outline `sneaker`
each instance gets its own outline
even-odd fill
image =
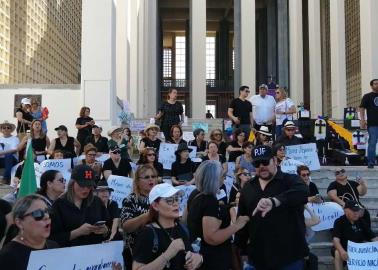
[[[372,164],[370,164],[366,167],[369,169],[373,169],[374,167],[374,165]]]

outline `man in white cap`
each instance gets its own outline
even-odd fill
[[[297,128],[294,122],[292,121],[287,121],[284,125],[283,129],[283,133],[276,141],[276,143],[280,143],[285,145],[286,146],[302,144],[302,140],[296,136],[295,135]]]
[[[32,115],[30,114],[31,104],[31,100],[28,98],[23,98],[21,101],[21,107],[17,109],[16,113],[16,117],[18,121],[17,128],[17,134],[21,133],[25,133],[25,135],[28,130],[30,130],[30,126],[33,119]]]

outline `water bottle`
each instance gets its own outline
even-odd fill
[[[198,237],[191,245],[194,253],[198,253],[200,252],[201,244],[201,238]]]

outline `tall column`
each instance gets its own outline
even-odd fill
[[[116,31],[115,27],[116,21],[115,6],[113,1],[91,0],[82,0],[82,35],[81,58],[82,75],[81,81],[83,105],[92,108],[92,117],[106,129],[117,122],[117,115],[116,74],[115,68],[116,64],[115,56],[116,52]]]
[[[290,47],[290,89],[289,87],[290,96],[296,104],[298,104],[304,101],[303,98],[303,43],[302,20],[302,0],[289,0],[289,25]]]
[[[234,87],[235,85],[234,93],[235,97],[240,95],[238,90],[241,85],[246,85],[250,87],[253,93],[256,86],[256,63],[255,26],[256,22],[255,7],[255,0],[235,0],[234,13],[235,19],[234,17],[235,49],[235,64]]]
[[[118,97],[125,100],[128,99],[127,97],[129,89],[127,86],[128,80],[128,55],[127,32],[127,27],[128,19],[127,12],[128,0],[118,1],[116,9],[116,83],[117,93]]]
[[[364,0],[360,2],[360,29],[361,51],[361,89],[363,94],[371,91],[369,83],[372,79],[378,78],[378,52],[377,48],[378,42],[378,31],[377,33],[378,17],[377,15],[378,11],[378,1],[374,0]]]
[[[128,99],[130,103],[130,107],[132,112],[137,116],[138,116],[137,108],[139,107],[139,103],[140,97],[139,99],[138,82],[138,68],[137,70],[138,64],[138,1],[132,0],[128,2],[128,15],[129,21],[128,25],[127,40],[129,48],[129,61],[128,65],[129,79],[129,86]]]
[[[276,0],[268,0],[267,3],[267,70],[267,74],[268,76],[272,75],[275,82],[277,82],[277,39],[276,41],[277,35],[277,18],[276,11],[277,9],[276,4]],[[265,78],[264,82],[267,79]]]
[[[332,107],[332,117],[338,119],[343,119],[343,110],[346,106],[346,70],[345,47],[345,4],[344,0],[331,0],[330,3],[330,32],[331,54],[331,85]]]
[[[288,0],[277,0],[277,63],[277,83],[282,86],[290,87],[289,82],[289,37],[288,16],[289,18],[288,9]]]
[[[206,103],[206,1],[200,0],[190,0],[190,46],[191,51],[190,54],[190,68],[191,72],[190,89],[192,109],[192,118],[198,118],[200,119],[205,117],[206,109],[205,111]]]
[[[321,64],[321,45],[320,22],[320,0],[308,0],[308,19],[309,51],[309,63],[310,85],[310,107],[312,115],[312,118],[316,118],[318,115],[322,115],[322,87]]]

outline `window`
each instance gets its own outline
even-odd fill
[[[163,77],[166,78],[171,78],[172,76],[172,49],[170,48],[164,48],[163,51]]]
[[[175,71],[176,75],[175,79],[186,79],[186,49],[185,36],[176,36],[175,41],[175,45],[176,49],[175,54]]]
[[[215,37],[206,37],[206,79],[215,79],[215,73],[216,69],[215,64]]]

